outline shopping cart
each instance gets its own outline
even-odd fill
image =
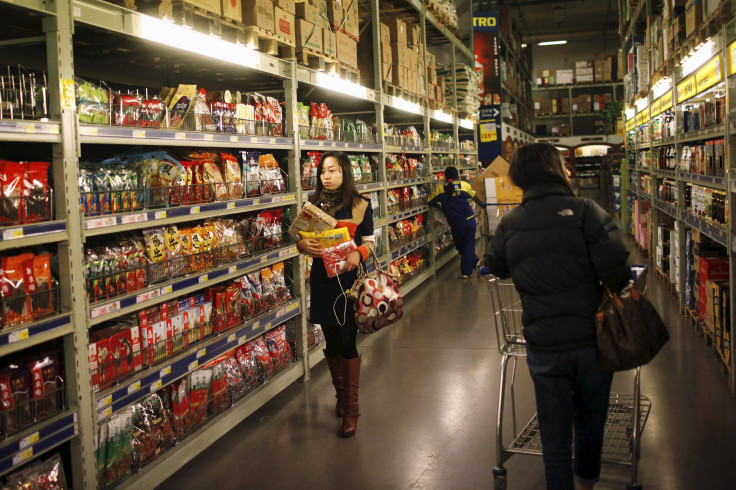
[[[501,356],[501,372],[496,431],[496,465],[493,470],[495,490],[506,490],[507,474],[504,464],[513,454],[543,455],[537,413],[518,433],[514,389],[517,359],[526,355],[526,344],[523,334],[521,300],[512,281],[508,279],[503,280],[488,275],[488,284],[491,294],[499,352]],[[634,379],[634,394],[611,393],[604,437],[602,462],[631,466],[631,482],[626,486],[627,490],[641,490],[637,475],[640,452],[640,439],[651,408],[651,401],[640,394],[640,368],[636,368]],[[512,360],[512,367],[509,390],[513,432],[515,436],[509,445],[505,447],[503,435],[508,362]],[[632,266],[632,276],[639,290],[645,292],[647,266]]]

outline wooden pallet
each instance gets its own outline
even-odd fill
[[[185,26],[199,32],[216,36],[226,41],[243,44],[244,40],[243,24],[179,0],[135,0],[139,11],[146,14],[170,20],[179,25]]]
[[[292,60],[296,59],[296,48],[294,43],[287,39],[277,35],[257,26],[246,26],[244,29],[244,42],[245,46],[257,47],[258,50],[265,54],[279,57],[285,60]]]
[[[301,47],[296,50],[296,59],[297,63],[315,70],[338,75],[339,73],[339,64],[337,59],[327,56],[323,53],[315,51],[309,48]]]
[[[401,88],[391,84],[384,82],[384,92],[388,94],[396,97],[400,97],[405,100],[422,105],[426,105],[427,98],[409,92]]]
[[[350,66],[338,61],[338,72],[341,78],[356,83],[360,83],[360,71],[354,67]]]
[[[122,6],[131,10],[137,10],[136,4],[136,0],[105,0],[111,3],[117,5]]]
[[[669,274],[664,272],[661,268],[657,267],[656,266],[656,271],[657,277],[658,277],[669,287],[670,282],[669,275]]]

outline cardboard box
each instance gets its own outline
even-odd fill
[[[699,272],[702,285],[706,280],[725,280],[729,278],[729,262],[727,258],[723,257],[700,257],[698,261],[699,263]]]
[[[343,32],[335,32],[336,39],[337,53],[337,59],[349,66],[357,69],[357,42]]]
[[[405,23],[399,18],[394,17],[389,19],[387,23],[390,31],[391,41],[398,44],[406,45],[408,40],[407,35],[407,28]]]
[[[574,83],[574,70],[570,69],[563,70],[556,70],[556,84],[570,84]]]
[[[274,0],[274,6],[279,8],[288,13],[294,16],[296,12],[295,7],[296,5],[295,0]]]
[[[241,0],[221,0],[221,4],[222,16],[227,18],[236,22],[242,22],[242,4]]]
[[[325,55],[333,58],[337,58],[337,50],[336,37],[335,33],[329,29],[322,29],[323,35],[323,51]]]
[[[305,20],[313,24],[319,25],[321,17],[320,14],[320,10],[316,3],[311,0],[307,0],[302,2],[295,4],[295,18]]]
[[[344,12],[343,5],[341,0],[327,0],[326,5],[327,16],[330,26],[334,29],[340,29],[342,25],[344,18]]]
[[[471,187],[475,192],[474,200],[482,205],[486,205],[486,189],[485,180],[490,178],[501,177],[508,177],[509,163],[504,158],[499,156],[488,166],[480,176],[471,183]]]
[[[287,12],[278,7],[274,7],[275,35],[295,44],[296,39],[295,30],[295,19],[294,15]]]
[[[703,10],[701,0],[690,0],[686,6],[685,21],[685,33],[688,37],[697,30],[699,26],[703,23]]]
[[[392,63],[390,72],[391,76],[390,80],[393,85],[401,87],[405,87],[407,83],[408,70],[404,67]]]
[[[389,27],[386,23],[382,22],[380,24],[380,40],[381,44],[390,45],[392,41],[391,35],[391,31]]]
[[[575,66],[576,70],[580,68],[592,68],[593,66],[593,61],[591,60],[581,60],[575,62]]]
[[[184,3],[194,6],[201,9],[218,15],[222,15],[222,6],[220,0],[184,0]]]
[[[358,11],[358,0],[343,0],[344,14],[344,21],[341,30],[353,40],[358,41],[360,35]]]
[[[314,24],[300,19],[295,21],[296,27],[296,48],[306,48],[319,53],[323,53],[323,48],[322,44],[323,40],[322,28],[317,26]]]
[[[256,26],[270,33],[274,33],[274,25],[275,27],[273,2],[270,0],[241,0],[242,4],[242,21],[247,26]]]
[[[382,63],[382,79],[386,81],[390,80],[392,68],[391,64]]]

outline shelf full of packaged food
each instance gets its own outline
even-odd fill
[[[460,155],[464,155],[477,156],[477,150],[465,151],[467,150],[460,150],[459,153]]]
[[[405,296],[433,275],[433,271],[431,267],[427,267],[426,269],[400,286],[399,285],[399,290],[402,295]]]
[[[583,90],[587,90],[591,88],[606,88],[614,86],[623,86],[623,82],[608,82],[606,83],[576,84],[549,85],[547,86],[536,86],[532,88],[533,92],[546,91],[565,91],[578,89]]]
[[[430,149],[431,153],[436,154],[458,155],[458,151],[457,148],[451,148],[432,146]]]
[[[117,5],[99,0],[72,0],[72,9],[73,20],[80,24],[104,29],[114,33],[136,38],[152,45],[163,45],[210,58],[219,62],[226,59],[232,64],[261,73],[283,78],[291,77],[292,67],[290,62],[273,57],[234,43],[169,22],[136,12]]]
[[[32,426],[7,440],[0,442],[0,476],[26,463],[31,459],[57,447],[75,437],[78,432],[77,411],[66,410]]]
[[[684,133],[678,133],[677,138],[677,143],[683,143],[696,141],[713,138],[725,137],[725,129],[723,124],[699,130],[691,131]]]
[[[672,204],[661,199],[655,198],[653,201],[654,206],[676,219],[679,219],[678,211],[676,206]]]
[[[696,229],[725,247],[727,246],[728,234],[725,228],[712,224],[692,214],[686,210],[683,210],[680,219],[690,226]]]
[[[435,267],[437,271],[457,256],[458,254],[457,249],[453,248],[446,252],[437,258],[436,259],[436,263]]]
[[[37,223],[5,226],[0,228],[0,251],[16,248],[59,242],[67,240],[67,225],[66,221],[58,220]]]
[[[673,135],[672,137],[664,138],[665,139],[656,140],[652,142],[652,146],[657,147],[666,146],[675,144],[675,138]]]
[[[88,217],[84,220],[85,236],[103,235],[141,229],[155,225],[160,226],[190,221],[196,219],[203,219],[223,216],[279,206],[287,206],[296,204],[296,193],[287,193],[234,200],[156,209],[137,212],[105,215]]]
[[[91,304],[88,309],[89,313],[88,325],[93,326],[110,319],[170,300],[185,295],[201,290],[218,283],[239,277],[255,268],[265,267],[274,263],[296,257],[298,253],[295,245],[287,245],[267,252],[234,262],[225,264],[211,270],[200,272],[170,281],[161,283],[103,302]]]
[[[372,183],[359,184],[355,184],[358,191],[362,193],[376,191],[384,189],[384,182],[370,182]]]
[[[59,123],[53,122],[45,122],[29,120],[18,120],[12,119],[0,121],[0,141],[27,142],[52,143],[59,143],[61,139]]]
[[[118,411],[195,370],[199,367],[240,346],[301,313],[300,299],[296,298],[277,309],[245,322],[239,327],[232,328],[216,336],[197,344],[180,355],[167,359],[163,362],[124,380],[118,385],[95,394],[97,419],[103,420]]]
[[[285,389],[304,375],[304,366],[300,361],[288,366],[250,394],[219,415],[213,418],[187,437],[183,443],[175,446],[163,454],[154,461],[116,487],[122,489],[154,488],[178,471],[187,463],[202,452],[213,443],[235,427],[279,393]]]
[[[303,150],[316,151],[337,150],[349,152],[368,152],[377,153],[383,151],[383,145],[374,143],[368,143],[346,142],[326,140],[302,140],[300,143],[300,149]]]
[[[389,181],[388,184],[388,188],[391,189],[395,188],[408,186],[421,184],[425,184],[429,182],[429,179],[426,177],[416,177],[418,178],[402,179],[403,180]]]
[[[384,101],[384,106],[392,108],[403,112],[422,117],[426,116],[426,108],[417,103],[410,102],[400,97],[390,95],[383,93]]]
[[[7,328],[0,331],[0,357],[58,338],[73,332],[74,328],[71,321],[71,314],[65,313],[42,319],[30,323]]]
[[[428,205],[424,204],[391,216],[388,219],[388,223],[393,223],[410,217],[419,214],[423,213],[428,211],[429,209]]]
[[[679,174],[680,180],[710,187],[721,190],[727,190],[727,185],[726,178],[721,176],[713,176],[681,172]]]
[[[374,219],[374,230],[375,228],[379,228],[385,226],[386,226],[387,222],[385,218],[376,218],[378,219]]]
[[[653,169],[652,173],[659,176],[664,177],[670,178],[674,179],[677,178],[677,171],[674,169],[667,169],[653,168]]]
[[[133,126],[111,126],[80,124],[79,128],[80,142],[86,144],[157,145],[194,147],[215,145],[219,147],[244,148],[259,148],[273,150],[279,149],[288,150],[294,148],[294,142],[292,138],[264,136],[255,136],[240,134],[204,132],[148,128]]]
[[[343,96],[375,103],[380,102],[378,92],[353,82],[341,78],[335,75],[303,66],[298,65],[296,68],[296,77],[298,82],[311,85],[337,93]]]
[[[387,144],[385,147],[386,152],[400,152],[410,154],[429,154],[432,149],[419,146],[403,146],[391,145]]]
[[[403,256],[408,254],[417,249],[427,244],[431,238],[431,236],[425,236],[418,239],[391,252],[391,260],[394,261]]]

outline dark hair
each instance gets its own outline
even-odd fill
[[[453,166],[448,166],[445,170],[445,178],[446,180],[453,179],[451,180],[456,180],[459,178],[459,174],[457,168]]]
[[[315,191],[309,199],[309,202],[316,205],[324,188],[321,179],[321,174],[323,170],[324,161],[329,157],[334,157],[338,162],[340,166],[342,174],[342,198],[341,203],[338,209],[348,208],[360,202],[361,196],[355,185],[351,163],[346,153],[337,151],[331,151],[323,154],[318,164]]]
[[[518,149],[511,162],[509,170],[509,176],[512,182],[523,190],[536,185],[543,185],[560,184],[572,190],[570,186],[560,152],[552,144],[542,143],[533,143],[522,147]]]

